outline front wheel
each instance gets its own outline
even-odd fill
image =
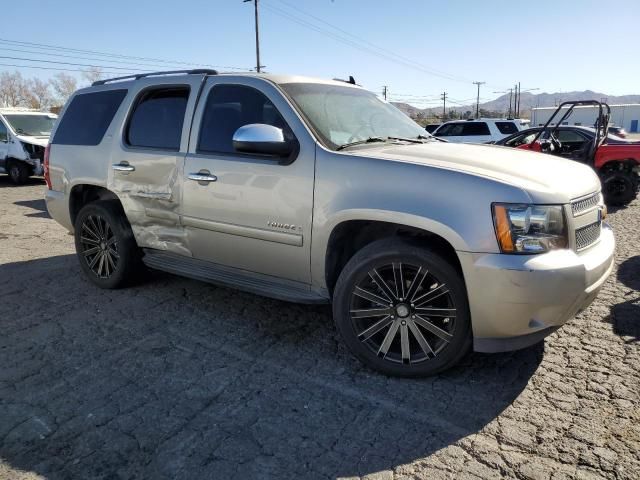
[[[91,281],[101,288],[112,289],[124,286],[136,278],[142,269],[141,256],[140,250],[137,245],[130,226],[118,201],[98,201],[84,206],[80,211],[75,222],[75,242],[77,255],[82,269]]]
[[[471,344],[470,316],[466,291],[461,275],[443,258],[425,249],[394,239],[376,241],[359,251],[346,265],[340,276],[335,289],[333,307],[335,321],[342,338],[355,356],[368,366],[389,375],[409,377],[432,375],[454,366],[469,351]]]
[[[622,206],[628,204],[636,198],[638,190],[638,175],[634,172],[614,171],[603,174],[602,181],[604,200],[607,205],[618,206]]]

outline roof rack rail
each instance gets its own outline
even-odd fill
[[[125,76],[106,79],[93,82],[92,85],[93,86],[103,85],[110,82],[132,79],[138,80],[139,79],[152,76],[156,76],[176,74],[196,74],[217,75],[219,71],[211,69],[191,69],[187,70],[183,70],[163,71],[144,73],[136,74]]]

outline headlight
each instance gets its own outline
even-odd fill
[[[503,253],[528,254],[543,253],[551,250],[567,248],[568,242],[563,210],[561,206],[514,204],[496,204],[492,205],[494,224],[498,242]]]

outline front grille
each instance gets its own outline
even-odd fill
[[[597,206],[600,202],[600,192],[590,196],[576,201],[571,203],[572,212],[574,217],[578,216],[583,213]]]
[[[583,227],[576,230],[575,234],[576,242],[576,249],[579,250],[586,248],[595,243],[599,240],[601,232],[601,220]]]

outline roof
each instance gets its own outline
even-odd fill
[[[486,122],[529,122],[529,120],[517,118],[494,118],[480,117],[482,118],[462,119],[450,120],[443,123],[471,123],[479,121]]]

